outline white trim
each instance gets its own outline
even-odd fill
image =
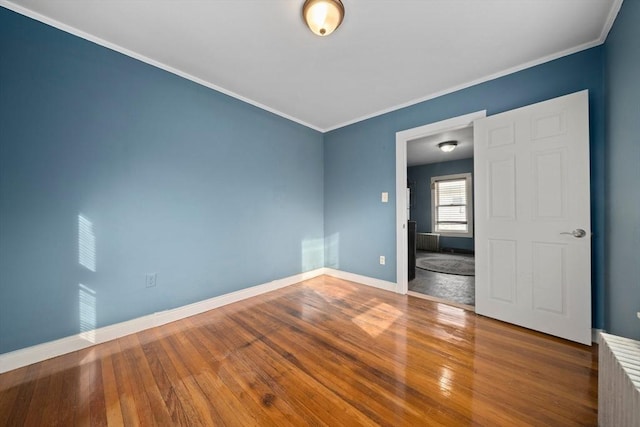
[[[464,115],[410,129],[404,130],[396,133],[396,237],[397,245],[396,250],[397,258],[397,282],[396,293],[406,294],[408,290],[408,272],[406,267],[408,262],[407,231],[406,227],[407,219],[407,201],[406,192],[407,170],[407,142],[415,139],[462,128],[472,125],[474,120],[486,117],[486,109]]]
[[[6,353],[0,355],[0,374],[48,359],[86,348],[131,334],[162,325],[198,314],[226,305],[289,286],[323,275],[327,275],[392,292],[398,292],[396,283],[391,282],[329,268],[320,268],[315,270],[288,277],[176,308],[96,329],[93,342],[86,340],[87,332],[40,344]],[[600,343],[600,333],[605,331],[601,329],[592,329],[592,339],[594,343]]]
[[[396,270],[397,292],[401,294],[406,294],[408,290],[408,233],[407,226],[408,216],[407,207],[408,203],[407,196],[407,141],[414,138],[406,131],[396,132],[396,245]]]
[[[6,0],[0,0],[0,6],[4,7],[15,12],[33,19],[101,46],[120,53],[181,77],[254,106],[304,126],[320,132],[326,132],[318,127],[258,102],[221,87],[168,65],[98,37],[29,9]]]
[[[85,32],[76,28],[6,0],[0,0],[0,6],[36,20],[61,30],[146,63],[237,99],[317,131],[324,133],[391,112],[461,90],[548,62],[603,44],[606,40],[624,0],[615,0],[599,38],[590,42],[552,54],[476,79],[435,92],[431,94],[349,120],[336,125],[323,128],[311,124],[228,90],[187,73]]]
[[[192,316],[226,305],[279,289],[325,274],[325,267],[314,270],[222,295],[169,310],[155,313],[119,323],[99,328],[94,330],[2,354],[0,354],[0,373],[2,373],[58,356],[112,340],[121,337]],[[86,336],[92,336],[92,341],[87,340]]]
[[[456,174],[436,176],[431,177],[430,187],[431,191],[431,229],[433,233],[437,233],[442,236],[452,237],[473,238],[474,211],[473,206],[473,194],[472,196],[473,180],[472,173],[464,173],[460,174]],[[467,205],[466,205],[468,213],[467,231],[465,232],[446,231],[438,230],[436,226],[436,200],[434,188],[437,182],[445,180],[452,180],[454,179],[464,179],[465,181]]]
[[[621,8],[623,0],[614,0],[613,4],[601,33],[598,40],[603,44],[606,40],[610,31],[611,30]]]
[[[601,333],[605,333],[606,331],[603,329],[592,328],[592,343],[596,343],[596,344],[600,345],[601,341]]]
[[[418,98],[356,118],[322,130],[322,132],[328,132],[395,111],[446,95],[505,76],[573,54],[601,45],[606,39],[602,39],[602,35],[607,35],[617,14],[617,10],[612,18],[610,13],[611,22],[607,21],[608,28],[603,29],[603,34],[596,40],[531,61],[476,79]],[[623,0],[616,0],[621,4]]]
[[[381,289],[392,292],[396,292],[396,283],[357,274],[329,268],[325,268],[324,274],[333,277],[354,282],[365,285]]]
[[[464,304],[449,300],[428,295],[413,291],[409,290],[406,294],[409,296],[422,299],[441,304],[443,304],[458,308],[475,313],[475,307],[471,305]]]

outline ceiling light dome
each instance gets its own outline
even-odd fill
[[[340,0],[306,0],[302,9],[303,18],[312,32],[320,36],[326,36],[332,33],[341,23],[344,16],[344,6]]]
[[[439,143],[438,146],[443,152],[450,152],[454,150],[457,146],[457,141],[444,141],[446,142]]]

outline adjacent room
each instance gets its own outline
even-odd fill
[[[475,289],[474,278],[475,272],[473,226],[473,127],[467,127],[409,141],[407,145],[407,159],[409,240],[415,242],[415,249],[410,244],[409,277],[409,290],[421,296],[425,295],[436,301],[458,304],[472,310],[475,303]]]
[[[0,426],[38,425],[640,425],[640,393],[636,367],[640,358],[640,243],[640,2],[633,0],[502,1],[318,0],[228,1],[0,0]]]

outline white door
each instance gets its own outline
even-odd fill
[[[476,313],[585,344],[591,344],[591,304],[589,146],[588,90],[477,120],[474,125],[476,261]]]

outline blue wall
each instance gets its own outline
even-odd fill
[[[449,94],[325,133],[325,233],[329,239],[325,254],[327,263],[346,271],[389,281],[396,282],[395,189],[395,134],[399,131],[486,109],[488,115],[494,114],[586,89],[590,90],[590,129],[593,248],[592,263],[594,318],[594,327],[602,327],[604,322],[604,169],[604,67],[603,46],[594,48]],[[390,191],[389,204],[380,203],[381,191]],[[378,255],[386,255],[387,263],[383,266],[378,264]]]
[[[640,310],[640,201],[640,1],[626,0],[623,5],[605,45],[606,59],[606,89],[607,93],[606,114],[607,165],[606,196],[607,272],[606,276],[607,314],[607,329],[614,333],[640,340],[640,320],[635,316]]]
[[[457,160],[411,167],[407,168],[407,174],[408,180],[414,183],[415,187],[414,203],[411,208],[411,219],[417,221],[417,228],[418,232],[432,232],[431,183],[431,178],[434,177],[454,174],[469,173],[473,173],[473,158]],[[446,248],[461,249],[469,251],[474,251],[474,238],[440,236],[440,248]]]
[[[323,266],[323,134],[194,83],[14,13],[0,7],[0,353],[75,334],[84,329],[103,326],[256,285]],[[156,288],[145,288],[145,273],[158,272]],[[79,238],[79,214],[87,220]]]
[[[277,279],[324,265],[395,282],[395,132],[484,109],[490,115],[584,89],[590,89],[594,326],[616,333],[640,339],[635,312],[640,309],[640,273],[636,255],[640,252],[640,156],[638,87],[640,3],[626,0],[605,46],[598,47],[336,130],[324,135],[160,70],[0,8],[0,342],[0,353],[78,333],[89,326],[99,327]],[[158,286],[145,289],[144,277],[147,272],[158,272]],[[382,190],[390,192],[389,204],[379,203]],[[378,255],[387,255],[387,265],[379,266]],[[81,237],[78,221],[84,217]],[[607,273],[605,282],[605,235]]]

